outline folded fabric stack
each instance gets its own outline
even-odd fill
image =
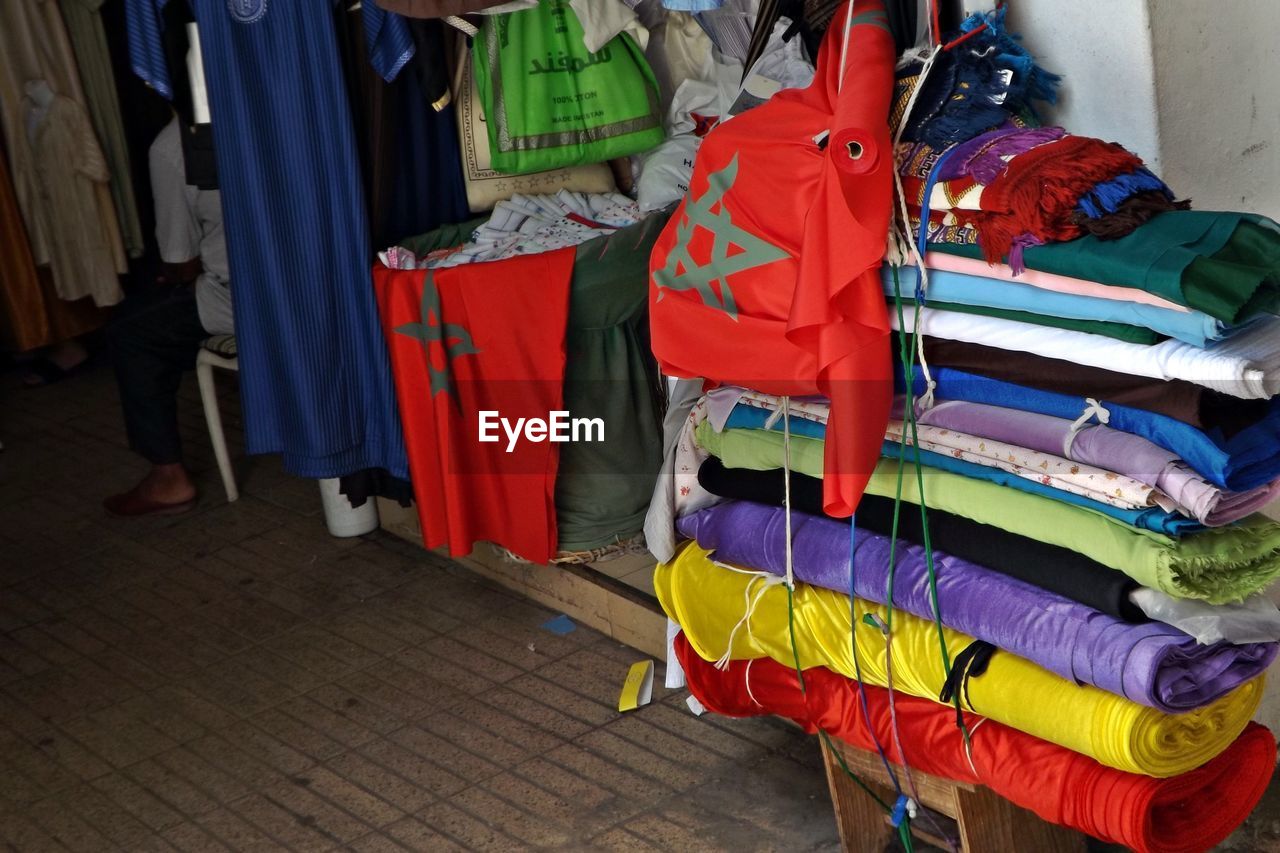
[[[882,454],[851,519],[824,515],[824,476],[846,475],[826,442],[829,400],[720,385],[668,418],[670,477],[661,480],[646,524],[661,605],[682,630],[672,649],[700,703],[730,715],[778,714],[924,772],[988,787],[1049,820],[1137,850],[1207,850],[1226,837],[1255,807],[1274,770],[1277,744],[1266,730],[1249,722],[1261,699],[1263,675],[1280,651],[1280,612],[1261,592],[1280,575],[1280,525],[1256,514],[1280,488],[1280,319],[1280,227],[1257,216],[1189,211],[1137,157],[1115,145],[1040,126],[1030,104],[1052,97],[1055,82],[1005,33],[1000,12],[968,19],[956,50],[900,65],[893,123],[903,127],[897,162],[909,218],[925,227],[918,253],[925,269],[887,264],[881,272],[897,359],[897,396],[884,430]]]

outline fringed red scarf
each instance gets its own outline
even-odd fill
[[[1084,230],[1072,217],[1081,197],[1100,183],[1142,167],[1142,160],[1119,145],[1090,137],[1067,136],[1059,140],[1036,147],[1012,159],[1003,173],[984,190],[981,210],[953,209],[958,219],[976,228],[985,259],[990,263],[998,263],[1007,256],[1014,267],[1022,246],[1067,241],[1082,236]]]

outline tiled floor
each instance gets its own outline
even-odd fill
[[[241,466],[243,498],[231,506],[222,498],[193,386],[184,387],[182,415],[189,456],[205,494],[198,513],[179,518],[125,522],[106,518],[98,502],[140,475],[140,463],[125,448],[111,373],[100,369],[50,389],[19,392],[12,374],[0,376],[0,670],[0,840],[11,850],[379,850],[518,849],[829,850],[838,846],[815,741],[774,720],[694,719],[679,694],[660,690],[652,706],[622,716],[613,710],[622,677],[639,654],[583,627],[561,638],[540,626],[555,614],[487,585],[461,568],[384,534],[339,541],[324,533],[315,484],[287,477],[270,458]],[[1249,826],[1224,850],[1280,850],[1280,797],[1274,792]],[[224,398],[233,446],[239,438],[234,391]]]
[[[698,720],[686,710],[682,695],[661,691],[652,706],[621,716],[613,708],[626,668],[641,655],[583,627],[562,638],[539,626],[556,614],[487,585],[457,566],[382,533],[355,540],[334,540],[324,531],[316,485],[286,476],[270,458],[242,466],[243,498],[228,506],[218,484],[193,383],[184,388],[182,414],[190,461],[199,472],[203,498],[198,513],[180,518],[126,522],[105,517],[99,500],[140,475],[140,464],[125,448],[110,370],[101,369],[47,390],[20,392],[11,373],[0,381],[0,683],[0,846],[13,850],[271,850],[516,849],[536,846],[585,849],[832,849],[836,836],[815,742],[775,721]],[[226,389],[227,420],[233,442],[239,437],[234,390]]]

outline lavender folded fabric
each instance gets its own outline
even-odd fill
[[[1280,495],[1280,479],[1244,492],[1226,491],[1207,481],[1175,454],[1140,436],[1101,425],[1084,426],[1076,432],[1070,420],[1032,412],[970,402],[947,400],[917,414],[919,422],[1063,457],[1132,478],[1160,490],[1177,504],[1179,509],[1207,526],[1222,526],[1241,519],[1259,510]]]
[[[942,624],[1027,659],[1077,683],[1086,683],[1171,714],[1206,706],[1264,671],[1280,651],[1280,643],[1198,645],[1189,635],[1161,623],[1130,624],[1025,583],[939,552],[933,553]],[[678,519],[679,531],[715,553],[716,560],[781,575],[785,572],[785,510],[739,501],[718,505]],[[848,524],[792,511],[794,576],[805,583],[847,593],[850,588],[850,533]],[[933,616],[924,548],[899,540],[893,592],[894,606],[930,620]],[[886,604],[890,538],[857,529],[854,588],[857,597]]]

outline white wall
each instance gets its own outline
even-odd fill
[[[1280,219],[1280,5],[1274,0],[1149,0],[1163,176],[1176,191],[1191,197],[1196,208],[1254,211]]]
[[[1124,145],[1158,169],[1160,155],[1156,115],[1157,101],[1149,44],[1147,8],[1144,0],[1077,0],[1067,5],[1060,0],[1011,0],[1008,15],[1010,30],[1023,35],[1024,43],[1045,69],[1063,75],[1059,104],[1044,111],[1046,120],[1080,134],[1094,136]]]
[[[1045,68],[1064,75],[1062,101],[1045,116],[1072,131],[1119,142],[1142,156],[1181,197],[1191,197],[1196,208],[1248,210],[1280,219],[1280,5],[1274,0],[1133,0],[1018,0],[1010,3],[1010,24]]]

